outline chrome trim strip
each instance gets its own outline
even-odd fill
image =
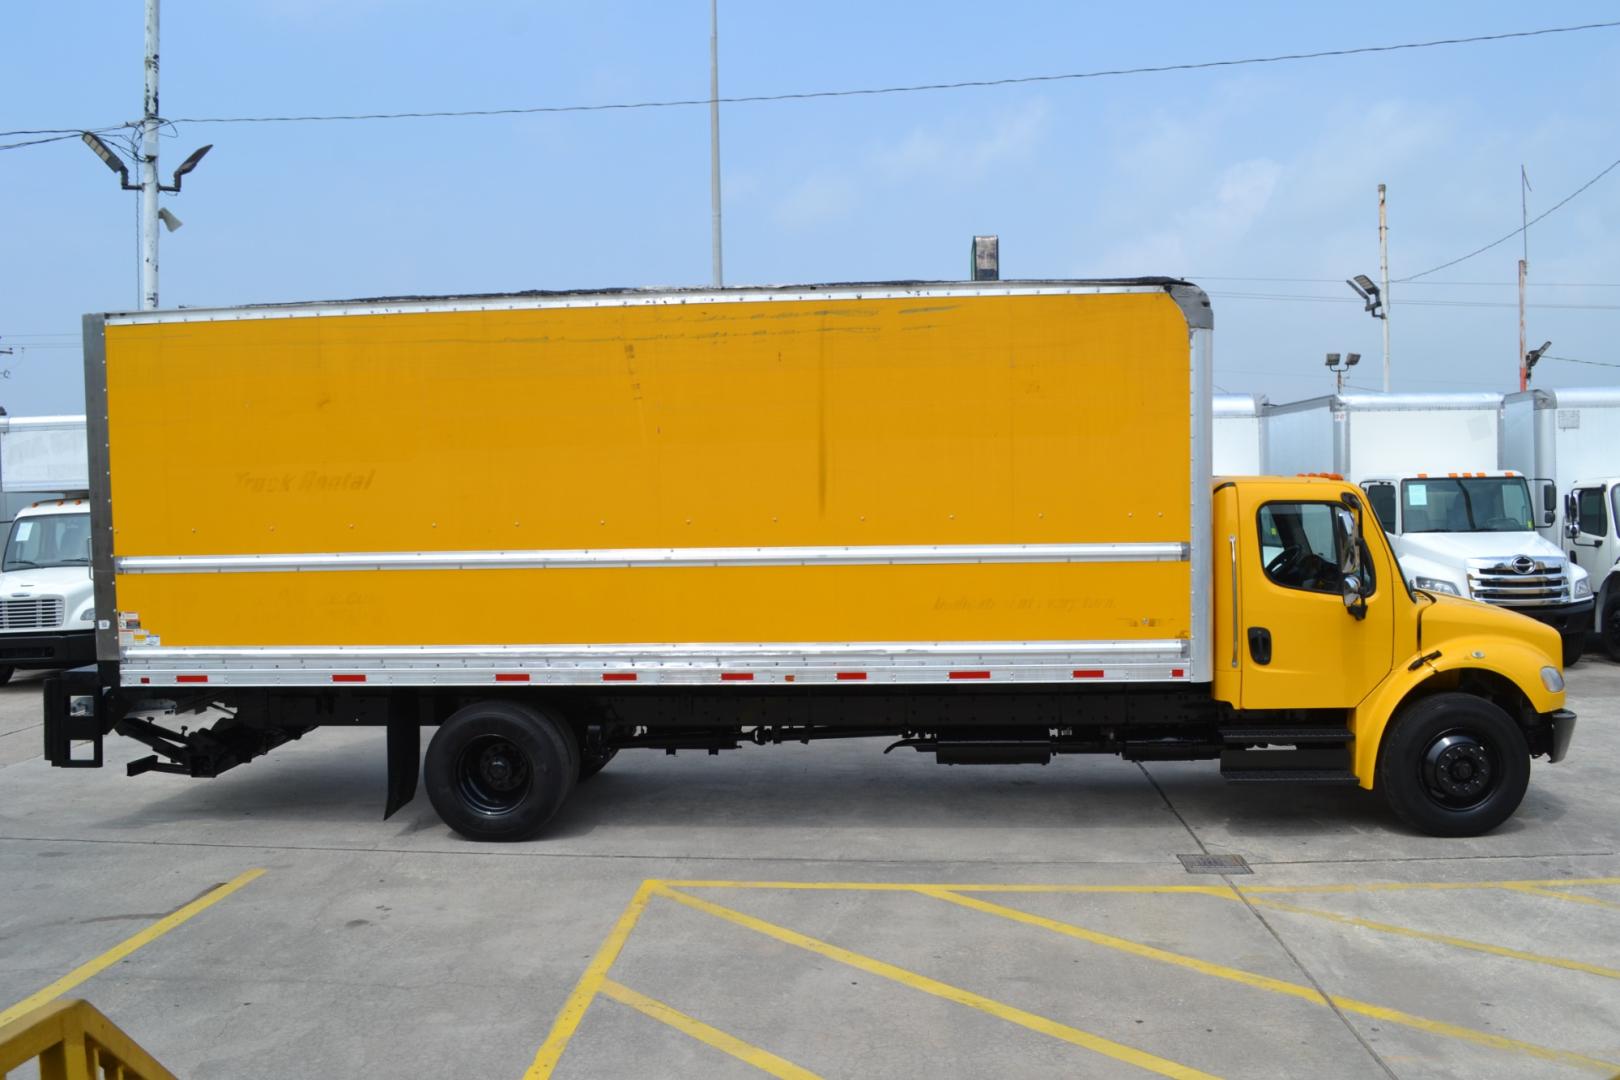
[[[982,660],[994,656],[1061,658],[1178,659],[1187,656],[1188,641],[1175,639],[1067,641],[857,642],[738,642],[486,645],[432,646],[128,646],[124,652],[126,660],[156,667],[155,661],[174,661],[173,666],[242,660],[295,663],[352,660],[464,663],[521,660],[539,663],[554,661],[613,661],[637,665],[646,662],[746,660],[751,663],[802,663],[824,658],[872,657],[891,662],[942,658]]]
[[[119,659],[112,496],[110,478],[110,454],[105,322],[100,315],[85,315],[82,322],[84,360],[83,377],[86,401],[87,477],[90,489],[91,565],[94,597],[96,656],[101,663]]]
[[[527,296],[517,295],[474,297],[407,298],[307,303],[257,307],[172,310],[107,314],[106,319],[111,326],[153,322],[176,323],[447,312],[479,312],[570,308],[594,308],[792,301],[826,301],[1022,295],[1080,295],[1166,293],[1165,284],[1089,283],[1046,281],[947,284],[906,286],[889,283],[824,287],[791,286],[725,290],[653,290],[638,292]],[[1180,295],[1171,293],[1178,303],[1185,305]]]
[[[117,573],[218,573],[391,570],[608,568],[923,564],[1184,562],[1192,556],[1186,542],[1145,543],[1018,544],[576,549],[512,551],[369,552],[198,556],[127,556],[116,559]]]
[[[1240,665],[1241,620],[1239,606],[1239,565],[1237,535],[1229,534],[1232,592],[1231,602],[1232,610],[1232,646],[1231,669],[1238,669]]]
[[[1213,678],[1214,662],[1212,636],[1213,623],[1214,555],[1212,531],[1213,433],[1212,402],[1213,339],[1207,299],[1203,299],[1205,323],[1188,331],[1189,384],[1188,389],[1190,459],[1188,465],[1190,493],[1190,593],[1189,597],[1190,625],[1194,646],[1190,658],[1194,681],[1206,682]]]

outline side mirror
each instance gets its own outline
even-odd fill
[[[1360,557],[1362,546],[1358,516],[1349,506],[1335,507],[1335,520],[1343,601],[1349,615],[1359,620],[1365,618],[1367,608]]]
[[[1557,517],[1557,497],[1556,486],[1553,481],[1543,479],[1536,482],[1541,485],[1542,497],[1542,514],[1541,527],[1549,527],[1555,524]]]

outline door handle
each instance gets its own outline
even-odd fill
[[[1256,664],[1261,666],[1268,665],[1272,657],[1272,639],[1269,629],[1261,627],[1249,627],[1248,632],[1248,640],[1251,657]]]

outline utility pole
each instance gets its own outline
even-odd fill
[[[1522,256],[1518,263],[1518,312],[1519,320],[1518,347],[1519,391],[1525,391],[1528,387],[1530,368],[1528,361],[1526,331],[1526,289],[1528,262],[1527,203],[1527,193],[1530,189],[1525,168],[1521,163],[1521,224]]]
[[[723,285],[721,184],[720,173],[718,49],[718,27],[717,0],[711,0],[711,77],[710,81],[711,175],[712,257],[712,283],[716,288]],[[158,0],[148,0],[155,5]]]
[[[140,280],[140,308],[146,311],[158,307],[159,187],[157,168],[159,129],[159,0],[145,0],[145,83],[140,158],[141,238],[142,258]]]
[[[1383,392],[1388,393],[1391,389],[1390,334],[1388,314],[1390,309],[1387,238],[1386,185],[1381,182],[1378,186],[1380,258],[1381,270],[1381,298],[1383,302],[1382,334],[1383,354]]]

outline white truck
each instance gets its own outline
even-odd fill
[[[1224,393],[1212,396],[1213,465],[1215,474],[1221,476],[1257,476],[1266,473],[1266,412],[1270,403],[1264,395]]]
[[[1620,387],[1537,389],[1510,395],[1504,401],[1501,465],[1527,473],[1539,487],[1544,511],[1542,534],[1591,575],[1595,595],[1594,620],[1590,628],[1601,634],[1605,650],[1612,659],[1620,659],[1620,488]]]
[[[1466,597],[1515,610],[1557,629],[1562,638],[1566,665],[1581,656],[1594,605],[1588,572],[1537,530],[1552,523],[1544,504],[1536,501],[1524,471],[1493,469],[1500,457],[1503,397],[1492,393],[1334,394],[1270,408],[1267,421],[1268,470],[1276,474],[1330,473],[1360,485],[1389,536],[1407,582],[1413,589]]]
[[[25,499],[8,525],[0,566],[0,685],[9,681],[17,669],[61,669],[94,661],[94,590],[89,560],[90,517],[85,416],[45,416],[41,417],[0,417],[0,488],[9,504]]]

